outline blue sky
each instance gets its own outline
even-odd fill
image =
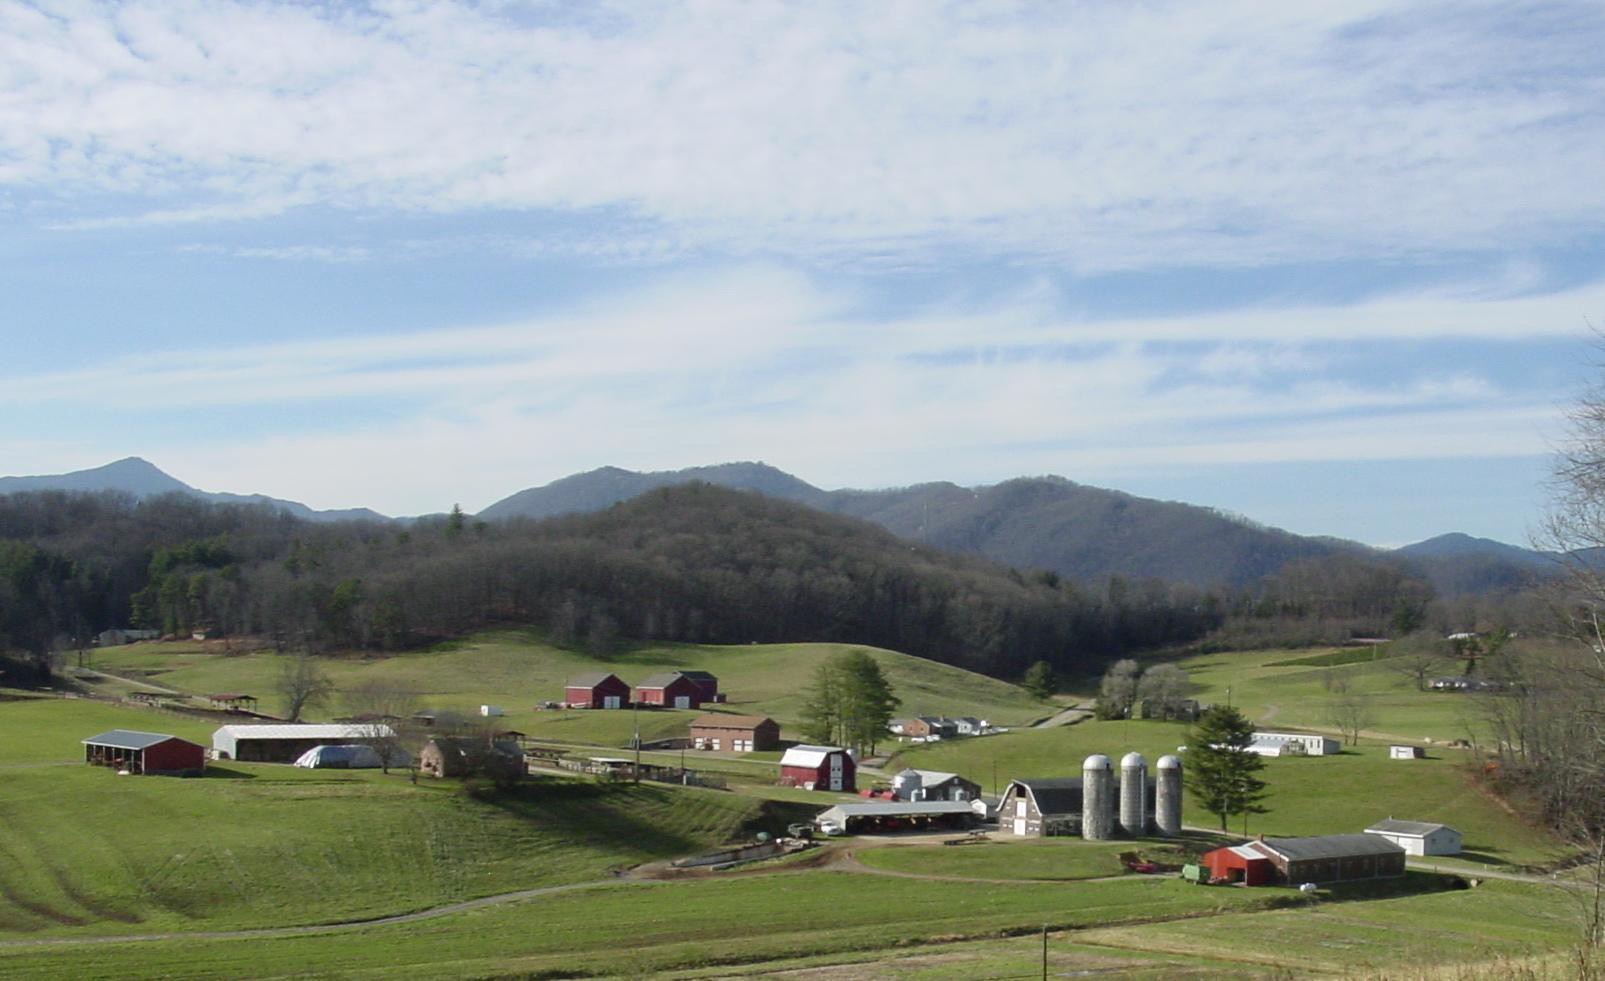
[[[885,487],[939,479],[971,484],[1042,473],[1225,509],[1297,531],[1395,545],[1455,529],[1521,543],[1543,514],[1547,458],[1566,436],[1565,409],[1599,374],[1592,326],[1605,318],[1605,12],[1598,4],[662,3],[296,4],[208,2],[0,4],[0,474],[63,472],[140,454],[194,486],[405,514],[485,506],[514,491],[604,464],[651,470],[760,458],[821,486]]]

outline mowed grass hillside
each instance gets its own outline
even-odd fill
[[[0,852],[0,936],[230,928],[347,921],[418,909],[501,892],[602,878],[612,869],[688,854],[749,835],[771,804],[731,794],[660,786],[603,785],[580,779],[538,777],[512,798],[486,802],[463,793],[457,781],[410,781],[404,772],[302,770],[291,766],[231,763],[211,766],[206,778],[125,777],[83,764],[78,740],[107,728],[151,729],[204,740],[194,722],[63,698],[0,702]]]
[[[1426,759],[1399,761],[1388,759],[1387,742],[1368,739],[1336,756],[1268,758],[1262,776],[1268,784],[1267,813],[1249,818],[1248,832],[1284,836],[1355,833],[1387,817],[1448,823],[1463,832],[1468,858],[1519,864],[1540,864],[1555,860],[1564,850],[1547,834],[1524,821],[1501,802],[1480,790],[1470,771],[1471,753],[1435,748]],[[1144,754],[1151,772],[1159,757],[1187,744],[1188,726],[1176,722],[1092,720],[1071,726],[1030,730],[923,745],[905,745],[886,769],[890,772],[903,765],[962,773],[992,793],[995,772],[999,791],[1013,778],[1080,776],[1083,760],[1094,752],[1108,755],[1117,768],[1122,755],[1133,750]],[[1184,823],[1210,829],[1218,824],[1190,795],[1185,800]],[[1231,833],[1243,831],[1241,818],[1232,821]]]
[[[1248,651],[1200,655],[1177,662],[1188,672],[1199,699],[1208,702],[1230,702],[1257,724],[1266,728],[1290,727],[1335,731],[1328,712],[1335,680],[1370,698],[1375,720],[1365,729],[1371,736],[1415,743],[1444,743],[1458,739],[1482,740],[1486,732],[1484,704],[1498,695],[1420,691],[1415,680],[1404,672],[1404,663],[1387,644],[1371,648]],[[1436,674],[1453,675],[1464,671],[1459,664],[1444,659]]]
[[[618,746],[628,741],[636,721],[629,712],[536,710],[543,701],[561,701],[565,680],[590,671],[610,671],[633,685],[659,671],[699,669],[715,673],[730,701],[718,710],[768,715],[782,723],[788,737],[797,738],[805,694],[819,665],[852,646],[833,644],[792,644],[735,646],[643,645],[606,659],[551,646],[533,631],[504,631],[419,652],[374,659],[323,659],[322,665],[340,689],[348,690],[369,682],[402,683],[418,691],[426,707],[474,713],[483,703],[504,707],[506,724],[537,737]],[[282,659],[270,653],[222,654],[214,644],[150,643],[96,651],[95,666],[109,672],[131,674],[189,693],[246,692],[262,698],[264,712],[278,709],[273,690]],[[902,702],[902,714],[972,714],[1003,725],[1016,725],[1049,715],[1055,708],[1014,685],[957,668],[892,651],[864,648],[878,661]],[[683,734],[692,713],[669,710],[640,713],[643,739]],[[335,716],[344,711],[337,696],[319,715]]]

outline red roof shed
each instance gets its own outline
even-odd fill
[[[564,702],[574,707],[615,709],[628,707],[630,703],[630,687],[614,674],[596,672],[582,675],[569,680],[566,685]]]
[[[1205,853],[1201,858],[1201,863],[1209,869],[1211,880],[1221,880],[1253,886],[1274,884],[1276,869],[1270,857],[1250,843],[1243,845],[1224,847]]]

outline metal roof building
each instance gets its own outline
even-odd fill
[[[1367,835],[1374,835],[1392,842],[1402,848],[1410,855],[1455,855],[1461,853],[1463,839],[1459,831],[1441,823],[1421,822],[1390,819],[1377,822],[1365,829]]]
[[[962,828],[971,826],[977,818],[969,802],[959,801],[874,801],[870,802],[840,804],[827,809],[816,816],[815,823],[833,822],[850,833],[881,831],[914,830],[936,827]]]
[[[395,738],[395,732],[388,725],[324,724],[264,724],[260,725],[225,725],[214,731],[212,738],[213,750],[218,759],[265,762],[292,763],[305,752],[319,745],[356,743]]]
[[[175,775],[201,774],[205,769],[206,747],[168,734],[116,729],[80,741],[85,748],[85,763],[125,769],[132,773]]]

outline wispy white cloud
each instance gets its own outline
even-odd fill
[[[573,14],[549,5],[382,4],[364,7],[198,1],[152,4],[12,4],[0,9],[0,186],[47,199],[63,225],[241,219],[299,206],[423,212],[558,211],[618,234],[573,236],[542,246],[634,256],[777,253],[846,261],[913,260],[955,249],[1101,269],[1427,254],[1554,242],[1595,230],[1605,216],[1605,186],[1595,175],[1605,152],[1605,16],[1595,4],[1291,4],[1250,0],[1217,4],[882,4],[618,3]],[[119,212],[76,210],[72,192],[120,195]]]
[[[1558,418],[1554,393],[1508,385],[1476,371],[1416,363],[1374,380],[1301,342],[1335,333],[1365,335],[1368,317],[1401,317],[1393,300],[1313,318],[1332,332],[1260,331],[1209,333],[1232,318],[1164,319],[1162,329],[1036,320],[1004,311],[990,344],[983,311],[956,317],[939,311],[875,320],[860,317],[855,298],[796,274],[760,266],[714,274],[670,277],[653,287],[526,322],[372,337],[159,352],[58,372],[0,378],[0,408],[60,430],[57,420],[106,420],[107,438],[80,443],[80,451],[122,456],[131,414],[177,426],[198,411],[244,411],[266,421],[281,407],[317,423],[258,426],[224,440],[174,439],[160,459],[205,468],[203,486],[260,490],[334,507],[362,503],[401,513],[436,509],[456,500],[478,508],[520,487],[603,463],[660,468],[749,457],[787,463],[821,482],[894,484],[930,478],[993,479],[1029,472],[1114,473],[1148,467],[1298,460],[1415,459],[1544,453],[1544,429]],[[1496,336],[1483,319],[1505,316],[1514,336],[1566,336],[1549,296],[1524,301],[1408,300],[1441,339]],[[1276,321],[1297,325],[1304,312]],[[1171,345],[1173,331],[1192,343]]]

